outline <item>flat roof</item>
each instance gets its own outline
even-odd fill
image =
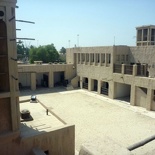
[[[155,28],[155,25],[144,25],[136,27],[136,29],[137,29],[150,28]]]
[[[57,114],[61,118],[70,124],[75,124],[76,129],[75,130],[75,146],[78,151],[80,150],[80,146],[85,143],[93,142],[97,139],[100,144],[105,140],[105,135],[125,148],[144,139],[154,135],[155,123],[155,111],[148,111],[144,108],[135,106],[131,106],[130,103],[122,99],[113,100],[102,95],[95,93],[82,89],[69,91],[65,91],[65,88],[46,88],[48,89],[36,90],[34,94],[37,94],[37,98],[47,107]],[[154,148],[155,141],[149,143],[148,146],[143,147],[143,154]],[[27,97],[26,94],[32,94],[33,91],[29,90],[28,92],[25,91],[21,92],[21,96],[20,99],[24,99]],[[43,114],[46,119],[46,114],[44,108],[41,114]],[[30,105],[30,103],[27,104]]]
[[[65,124],[57,118],[52,114],[49,111],[47,116],[46,110],[39,102],[35,103],[25,102],[24,103],[20,103],[20,112],[25,109],[29,110],[32,118],[32,120],[28,121],[23,121],[23,119],[21,119],[20,127],[21,135],[22,138],[31,136],[41,134],[44,132],[48,132],[53,131],[54,128],[56,128],[64,126]]]

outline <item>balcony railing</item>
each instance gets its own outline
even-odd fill
[[[114,73],[122,73],[122,65],[120,64],[114,64]]]
[[[132,65],[124,64],[114,64],[113,72],[115,73],[128,74],[128,75],[141,76],[147,77],[148,76],[147,73],[147,68],[146,64],[136,64]]]
[[[132,75],[133,71],[133,66],[131,65],[125,65],[124,70],[125,68],[124,73],[125,74],[127,74]]]

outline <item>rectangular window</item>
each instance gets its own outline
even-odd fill
[[[116,55],[116,61],[120,61],[120,55]]]
[[[98,52],[96,55],[96,63],[99,63],[100,61],[100,56]]]
[[[126,62],[130,61],[129,60],[129,56],[127,54],[126,56]]]
[[[85,54],[82,54],[82,62],[86,61],[85,60]]]
[[[101,54],[101,63],[105,63],[105,54],[103,54],[105,53]]]
[[[80,53],[78,53],[78,61],[80,64]]]
[[[125,55],[121,55],[121,61],[125,61]]]
[[[89,54],[87,52],[86,57],[86,62],[89,62]]]
[[[91,62],[94,62],[94,54],[91,54]]]
[[[108,54],[107,52],[106,56],[107,60],[107,64],[110,64],[111,62],[111,54]]]

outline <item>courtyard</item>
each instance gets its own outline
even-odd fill
[[[44,106],[45,110],[47,109],[53,113],[57,118],[61,118],[62,121],[68,124],[75,124],[75,150],[79,151],[81,145],[88,142],[92,143],[97,140],[101,143],[104,139],[106,135],[123,147],[127,148],[129,146],[155,134],[155,112],[148,111],[140,107],[130,106],[129,103],[121,100],[112,100],[108,98],[98,94],[94,92],[89,92],[86,90],[81,89],[66,91],[66,89],[62,87],[58,88],[53,88],[41,89],[34,91],[27,90],[21,91],[20,96],[20,101],[30,99],[30,95],[36,95],[38,100]],[[144,153],[154,149],[155,141],[152,141],[142,147],[132,151],[133,154],[144,154]],[[32,107],[29,107],[30,112]]]

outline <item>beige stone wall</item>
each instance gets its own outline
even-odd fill
[[[32,149],[35,148],[39,148],[43,150],[44,151],[49,151],[49,154],[53,155],[74,155],[75,151],[75,129],[74,125],[66,125],[66,126],[55,129],[53,131],[47,132],[42,132],[42,133],[35,136],[25,137],[24,138],[20,137],[14,137],[14,139],[13,140],[9,139],[1,144],[0,145],[1,154],[4,155],[32,155]]]
[[[28,65],[18,65],[19,82],[21,82],[23,86],[31,86],[31,89],[35,89],[36,82],[36,78],[38,81],[39,83],[37,84],[41,83],[39,81],[41,81],[42,75],[45,74],[49,76],[49,87],[53,87],[54,85],[54,73],[57,72],[63,72],[65,73],[64,78],[70,82],[72,78],[74,78],[76,75],[76,69],[74,65],[72,64],[45,64],[39,65],[32,64]],[[32,76],[32,74],[35,74],[35,76]],[[32,86],[33,85],[35,86]]]
[[[153,110],[155,106],[153,104],[152,95],[151,91],[155,89],[155,78],[151,77],[155,77],[155,46],[141,47],[116,46],[112,46],[110,47],[91,47],[75,48],[67,49],[67,52],[68,62],[76,63],[75,65],[77,70],[77,74],[80,78],[80,86],[82,89],[82,83],[85,78],[88,78],[88,90],[91,91],[94,84],[94,80],[95,78],[98,82],[98,93],[100,93],[100,89],[102,81],[110,83],[109,84],[109,95],[107,95],[111,98],[120,97],[118,96],[122,97],[124,96],[119,95],[125,92],[123,91],[127,88],[126,94],[123,94],[130,96],[130,99],[131,105],[136,105],[136,104],[145,108],[149,110]],[[132,72],[128,71],[128,75],[124,73],[126,66],[123,64],[131,64],[129,63],[134,63],[149,64],[144,66],[144,70],[145,71],[140,71],[142,75],[143,76],[137,76],[137,70],[139,69],[135,64],[132,69],[133,71]],[[101,59],[104,52],[107,59],[106,54],[110,53],[111,55],[111,61],[110,65],[105,63],[97,62],[96,61],[97,53],[101,57],[99,61],[103,61]],[[140,92],[137,88],[139,87],[143,87],[148,89],[148,94],[143,94],[141,93],[143,99],[147,97],[146,102],[147,104],[141,100],[141,101],[135,98],[136,94],[139,94]],[[122,64],[121,71],[120,73],[113,73],[113,65],[116,64]],[[95,62],[90,62],[90,60],[92,56],[92,53],[95,60]],[[150,78],[144,76],[148,75],[147,74],[146,70],[148,70]]]
[[[117,64],[123,64],[121,63],[128,64],[130,63],[129,58],[130,50],[128,46],[114,46],[114,49],[113,56],[114,54],[113,58],[114,56],[114,61],[113,62]]]
[[[138,106],[142,107],[147,108],[147,91],[146,93],[142,90],[145,88],[137,87],[136,86],[135,100],[135,105]]]
[[[155,77],[155,46],[139,46],[137,47],[130,47],[130,62],[136,63],[140,63],[144,64],[142,63],[148,64],[148,69],[150,78],[151,77]]]

